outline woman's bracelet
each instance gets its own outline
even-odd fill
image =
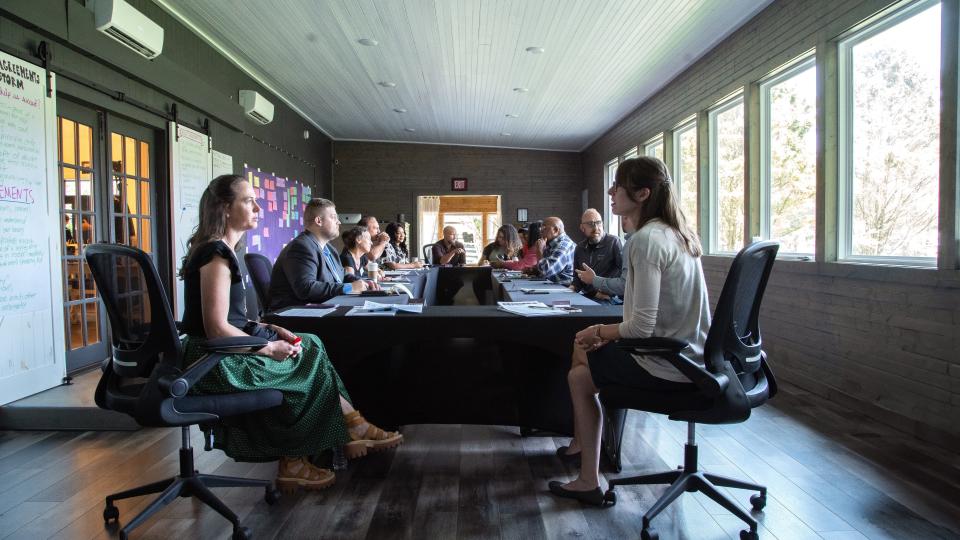
[[[602,327],[603,326],[599,324],[595,327],[597,328],[596,333],[596,337],[601,340],[603,340],[603,338],[601,334]]]

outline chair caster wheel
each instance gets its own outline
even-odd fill
[[[249,528],[239,526],[234,528],[232,539],[235,540],[252,540],[252,533]]]
[[[272,505],[279,501],[282,495],[281,491],[271,484],[272,485],[267,486],[265,490],[264,500],[268,505]]]
[[[617,495],[611,488],[604,493],[604,506],[614,506],[617,502]]]
[[[765,506],[767,502],[766,495],[764,494],[758,494],[750,497],[750,501],[753,509],[758,511],[762,510]]]
[[[651,528],[641,530],[641,540],[659,540],[659,535],[655,528]]]
[[[740,540],[759,540],[759,536],[757,530],[740,530]]]
[[[108,524],[112,521],[118,521],[119,515],[119,511],[117,507],[112,504],[108,504],[105,508],[103,512],[103,517],[105,524]]]

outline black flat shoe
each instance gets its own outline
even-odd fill
[[[604,506],[604,492],[598,487],[589,491],[579,491],[569,490],[563,487],[563,483],[559,481],[550,481],[548,485],[550,492],[557,496],[574,499],[584,503],[596,506]]]
[[[582,453],[578,452],[571,454],[567,453],[569,446],[562,446],[557,449],[556,453],[563,461],[573,463],[579,463],[581,454]]]

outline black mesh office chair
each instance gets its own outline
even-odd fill
[[[764,486],[698,471],[695,423],[726,424],[744,422],[753,408],[761,405],[776,394],[776,382],[761,346],[758,318],[761,301],[779,246],[776,242],[759,242],[745,248],[734,259],[719,299],[704,348],[705,368],[683,355],[687,343],[667,338],[623,339],[617,344],[636,353],[665,358],[696,385],[696,390],[688,392],[638,392],[627,387],[609,386],[599,389],[600,400],[608,408],[641,410],[669,415],[669,419],[688,422],[688,435],[682,467],[667,472],[611,480],[605,498],[608,503],[616,504],[615,487],[621,485],[672,484],[643,517],[641,538],[645,540],[657,539],[658,535],[649,522],[685,491],[700,491],[747,523],[750,528],[739,533],[742,540],[758,539],[756,520],[719,490],[717,486],[759,491],[749,499],[753,509],[759,511],[765,506],[767,490]]]
[[[234,539],[250,538],[250,530],[241,526],[238,517],[208,488],[217,487],[265,487],[265,500],[271,504],[278,500],[279,493],[270,481],[199,474],[194,468],[193,451],[190,444],[190,425],[198,424],[206,435],[206,449],[211,449],[210,428],[215,424],[231,417],[280,405],[283,398],[279,391],[269,389],[222,395],[188,396],[191,387],[219,363],[226,354],[266,345],[266,339],[250,337],[211,339],[205,343],[206,354],[189,367],[182,368],[183,351],[179,334],[165,293],[151,258],[140,250],[123,245],[96,244],[86,247],[84,254],[109,317],[112,340],[112,357],[103,363],[103,373],[96,390],[95,401],[99,407],[129,414],[142,426],[180,426],[182,433],[179,476],[170,478],[107,496],[103,515],[105,522],[118,521],[119,512],[113,501],[154,493],[162,494],[122,528],[118,536],[122,539],[145,520],[178,497],[196,497],[232,522]]]
[[[244,261],[254,286],[258,302],[260,307],[259,314],[262,317],[269,309],[268,296],[270,286],[273,267],[269,258],[259,253],[246,253],[244,256]]]

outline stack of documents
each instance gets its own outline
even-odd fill
[[[499,301],[497,309],[526,317],[536,317],[562,315],[568,312],[562,309],[556,309],[541,302],[529,301],[510,302],[506,301]]]
[[[385,304],[369,301],[365,301],[363,305],[354,307],[346,313],[346,316],[392,316],[399,312],[422,313],[423,304]]]
[[[322,317],[331,313],[339,306],[333,305],[332,307],[326,308],[292,308],[275,314],[282,317],[308,317],[317,318]]]

